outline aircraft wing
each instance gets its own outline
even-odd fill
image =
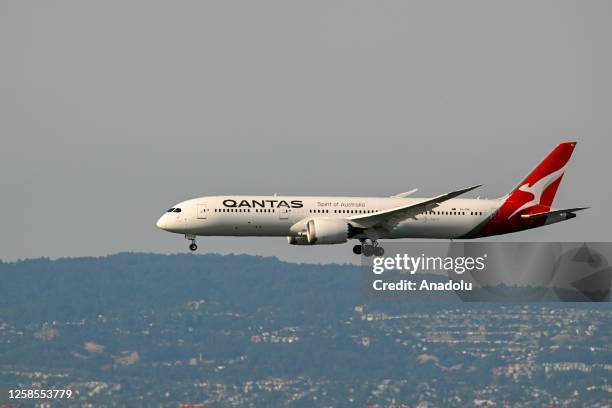
[[[590,208],[591,207],[575,207],[577,208],[562,209],[545,212],[538,213],[532,214],[525,214],[521,215],[521,218],[530,219],[549,216],[552,215],[566,213],[574,213],[574,212]]]
[[[416,188],[409,191],[397,194],[390,196],[392,198],[404,198],[410,195],[411,195],[417,191],[419,190]]]
[[[480,187],[481,185],[476,186],[454,191],[420,202],[394,208],[369,214],[356,215],[348,218],[355,226],[363,228],[369,228],[377,226],[381,226],[390,229],[399,223],[409,218],[416,218],[416,216],[439,206],[439,204],[443,202]]]

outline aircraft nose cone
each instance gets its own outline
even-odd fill
[[[166,218],[164,213],[157,221],[156,226],[161,229],[165,229],[166,223]]]

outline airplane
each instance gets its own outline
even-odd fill
[[[521,231],[576,218],[576,212],[590,207],[555,209],[551,207],[576,142],[565,142],[560,144],[510,193],[498,199],[456,198],[479,187],[478,185],[427,198],[411,197],[415,190],[386,197],[282,196],[243,196],[231,195],[202,197],[183,201],[173,206],[158,219],[156,226],[163,230],[184,235],[191,243],[188,248],[193,251],[197,250],[196,236],[240,236],[273,237],[286,236],[290,245],[315,245],[342,244],[353,238],[360,242],[352,248],[356,255],[381,256],[385,253],[378,240],[405,238],[472,239]]]

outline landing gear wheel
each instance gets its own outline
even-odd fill
[[[372,245],[368,245],[366,244],[362,246],[362,252],[364,256],[369,257],[373,255],[374,253],[374,248]]]
[[[353,248],[353,253],[357,255],[360,255],[362,252],[362,245],[355,245]]]
[[[198,247],[197,248],[196,241],[196,236],[191,234],[186,234],[185,237],[186,239],[191,241],[191,245],[190,243],[189,248],[191,251],[196,251]]]
[[[377,256],[383,256],[384,254],[384,248],[379,246],[377,246],[373,248],[374,250],[374,255]]]

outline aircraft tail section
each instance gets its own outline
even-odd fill
[[[558,145],[525,179],[510,193],[504,198],[504,202],[499,211],[498,217],[502,219],[508,219],[518,214],[538,213],[550,211],[555,195],[564,175],[565,169],[576,145],[576,142],[565,142]]]

